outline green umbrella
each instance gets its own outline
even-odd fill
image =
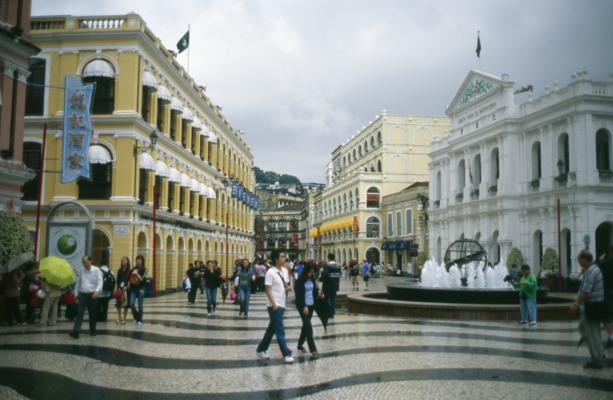
[[[53,256],[49,256],[40,261],[39,271],[43,278],[49,283],[58,286],[62,288],[70,285],[76,281],[75,274],[73,267],[65,260],[61,258]]]

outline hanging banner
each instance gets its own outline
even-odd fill
[[[236,198],[237,196],[238,188],[238,184],[236,183],[232,183],[232,189],[231,196],[232,198]]]
[[[64,124],[61,169],[61,183],[68,183],[82,176],[91,179],[90,172],[90,167],[88,155],[89,143],[92,131],[90,112],[91,101],[93,96],[94,84],[83,85],[81,81],[76,77],[66,75],[65,80],[64,107]]]

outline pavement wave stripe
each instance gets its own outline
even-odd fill
[[[11,344],[7,345],[0,345],[0,351],[4,350],[17,351],[40,351],[66,354],[85,357],[116,366],[152,369],[200,369],[204,370],[219,369],[253,368],[264,366],[278,366],[283,364],[282,359],[272,359],[268,361],[257,360],[253,357],[241,360],[226,360],[185,359],[164,357],[148,356],[108,347],[92,345],[62,344]],[[320,358],[334,358],[352,355],[396,353],[449,353],[488,356],[498,356],[573,365],[580,365],[586,357],[544,353],[540,352],[471,346],[461,346],[433,345],[425,347],[421,345],[369,347],[333,351],[322,353]],[[309,355],[296,355],[296,363],[304,363],[312,361]],[[608,366],[613,368],[613,360],[608,360]]]
[[[517,343],[527,345],[576,346],[578,340],[563,340],[532,338],[528,338],[452,332],[429,332],[392,330],[394,331],[368,331],[344,333],[316,336],[316,340],[325,340],[346,339],[358,337],[394,337],[399,336],[428,338],[429,337],[450,338],[472,340],[480,340],[504,343]],[[154,343],[192,345],[257,345],[261,339],[246,339],[236,338],[232,339],[218,338],[197,338],[185,336],[174,336],[144,331],[131,331],[99,329],[96,334],[126,337]],[[0,335],[37,335],[54,333],[61,334],[67,334],[71,330],[53,329],[42,331],[2,332]],[[298,339],[288,336],[288,340]],[[265,328],[260,328],[263,335]],[[87,334],[86,329],[83,334]]]
[[[0,384],[12,388],[21,394],[33,399],[90,398],[94,394],[96,399],[128,400],[145,396],[148,400],[167,399],[201,399],[205,394],[207,398],[241,400],[247,397],[251,399],[289,399],[313,394],[337,388],[373,383],[408,381],[475,381],[537,384],[580,389],[587,389],[608,392],[613,391],[613,380],[593,377],[551,372],[538,372],[502,369],[465,368],[407,369],[361,374],[297,388],[255,391],[248,392],[202,393],[185,394],[179,393],[148,393],[144,395],[140,392],[107,388],[80,382],[59,374],[20,368],[4,368],[0,369]],[[51,382],[50,386],[44,383]]]
[[[520,327],[501,326],[476,324],[418,320],[377,319],[367,319],[369,320],[335,321],[333,325],[338,325],[349,324],[353,325],[357,323],[382,324],[396,324],[409,325],[430,326],[453,327],[479,330],[505,332],[526,332],[527,329]],[[154,311],[146,314],[150,315],[167,315],[184,317],[208,319],[206,312],[200,313],[186,313],[167,311]],[[561,328],[554,328],[538,327],[538,333],[572,333],[577,332],[577,327]],[[214,319],[233,320],[238,320],[238,317],[216,315]],[[268,321],[269,317],[254,317],[250,316],[249,320],[259,320]],[[284,320],[293,319],[300,320],[300,316],[285,316]]]

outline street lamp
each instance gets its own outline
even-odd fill
[[[152,244],[152,258],[153,280],[153,284],[152,293],[154,297],[157,295],[156,283],[157,281],[156,262],[157,264],[156,255],[156,221],[157,199],[157,189],[156,180],[154,177],[153,188],[153,196],[152,215],[153,221]],[[135,155],[138,154],[138,150],[146,151],[148,149],[152,151],[155,149],[157,142],[159,136],[156,129],[154,129],[149,136],[150,142],[149,146],[135,146]],[[155,175],[155,163],[152,168]]]

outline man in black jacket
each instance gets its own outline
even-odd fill
[[[333,319],[335,315],[336,299],[336,295],[339,289],[341,273],[341,270],[338,266],[335,260],[335,255],[332,253],[328,253],[328,263],[324,267],[321,277],[323,294],[329,303],[330,311],[330,319]]]
[[[201,262],[196,260],[195,263],[190,263],[187,273],[190,283],[190,288],[188,296],[188,302],[191,304],[195,304],[196,294],[197,296],[197,290],[199,289],[200,285],[199,269]]]

